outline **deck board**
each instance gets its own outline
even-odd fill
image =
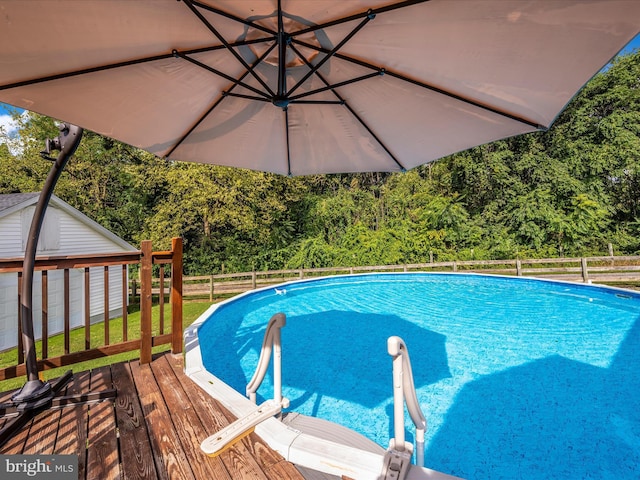
[[[54,452],[56,454],[78,454],[78,469],[79,479],[84,479],[86,475],[86,453],[87,433],[88,405],[78,405],[72,408],[67,408],[61,409],[61,413]],[[91,372],[81,372],[74,375],[65,389],[64,394],[69,395],[79,394],[90,390]]]
[[[207,457],[199,448],[200,442],[233,420],[233,416],[182,373],[182,359],[169,354],[157,355],[151,364],[141,366],[139,361],[131,361],[76,374],[65,388],[64,395],[116,389],[116,398],[44,411],[36,416],[0,449],[0,454],[78,454],[79,479],[121,479],[196,480],[213,478],[224,480],[302,480],[303,476],[277,453],[272,450],[254,433],[216,458]],[[5,391],[0,397],[6,401],[11,395]]]
[[[185,454],[196,478],[232,479],[224,465],[220,459],[203,459],[201,453],[195,448],[202,440],[208,436],[201,422],[200,413],[194,407],[190,399],[178,381],[174,372],[167,362],[167,355],[152,365],[152,370],[163,398],[167,405],[171,420],[174,425],[179,440],[183,446]]]
[[[31,420],[4,445],[0,453],[7,454],[20,454],[24,453],[24,447],[30,431],[32,425],[34,421]]]
[[[32,425],[28,436],[25,441],[23,453],[28,454],[32,454],[36,453],[43,454],[51,454],[55,445],[55,441],[59,425],[60,415],[60,410],[51,410],[47,415],[43,414],[39,415]]]
[[[176,431],[170,418],[170,414],[153,375],[151,368],[147,365],[141,365],[137,362],[132,362],[131,367],[133,375],[136,380],[136,385],[150,434],[154,457],[159,478],[174,479],[195,479],[188,463],[187,458],[182,448]]]
[[[119,473],[118,442],[114,413],[114,407],[112,401],[103,401],[89,406],[88,419],[87,466],[87,478],[118,478]],[[91,391],[98,391],[111,388],[112,384],[111,371],[109,367],[101,367],[91,372]]]
[[[115,400],[115,409],[117,426],[119,434],[122,470],[125,478],[134,480],[138,479],[157,478],[156,469],[149,437],[141,406],[137,398],[137,394],[129,365],[120,363],[112,366],[112,373],[113,385],[117,390],[118,394]]]

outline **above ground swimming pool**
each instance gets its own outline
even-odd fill
[[[292,402],[289,410],[323,418],[351,428],[386,448],[393,433],[392,384],[392,361],[386,350],[387,337],[396,335],[405,340],[411,359],[418,399],[428,422],[425,444],[425,467],[469,479],[613,479],[638,478],[640,471],[640,295],[626,290],[538,280],[469,274],[433,274],[409,273],[342,276],[288,283],[282,286],[250,292],[220,304],[197,329],[204,368],[242,394],[256,367],[267,322],[277,312],[285,313],[288,321],[282,331],[283,394]],[[258,392],[258,401],[274,397],[271,372]],[[412,441],[415,430],[408,416],[406,422],[407,441]]]

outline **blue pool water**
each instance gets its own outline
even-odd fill
[[[640,294],[613,289],[518,278],[457,274],[376,274],[327,278],[286,284],[286,294],[278,294],[275,289],[250,292],[220,306],[198,330],[205,368],[242,393],[256,366],[268,318],[280,310],[288,316],[282,332],[284,395],[291,400],[291,410],[324,418],[353,428],[386,448],[392,433],[392,361],[386,350],[386,338],[396,334],[405,340],[412,362],[417,394],[428,423],[425,445],[425,466],[469,479],[640,479]],[[258,393],[259,401],[274,396],[270,373]],[[407,416],[407,441],[413,441],[414,428]]]

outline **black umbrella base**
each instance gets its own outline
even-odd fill
[[[20,391],[13,395],[11,399],[13,404],[25,404],[38,403],[42,400],[46,401],[47,399],[51,399],[55,394],[52,390],[51,384],[48,382],[45,383],[40,380],[33,380],[27,382]]]
[[[0,417],[6,417],[7,421],[0,431],[0,448],[28,423],[33,418],[45,410],[94,402],[116,397],[116,389],[108,389],[103,391],[69,396],[58,396],[59,392],[67,385],[72,378],[72,373],[70,369],[62,376],[52,382],[28,381],[22,389],[11,398],[11,402],[0,405]]]

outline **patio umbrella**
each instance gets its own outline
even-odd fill
[[[640,30],[640,2],[633,0],[351,0],[135,0],[28,0],[0,0],[0,101],[63,120],[141,148],[167,159],[192,161],[296,175],[318,173],[404,170],[479,144],[548,127],[575,93]]]
[[[636,0],[351,0],[82,0],[0,0],[0,101],[69,122],[173,160],[192,161],[296,175],[318,173],[404,170],[470,147],[503,138],[547,128],[575,93],[640,31],[640,3]],[[27,368],[38,392],[37,373]],[[34,354],[27,355],[28,365],[36,363]],[[23,326],[32,321],[24,314]],[[47,193],[40,198],[46,208]]]

